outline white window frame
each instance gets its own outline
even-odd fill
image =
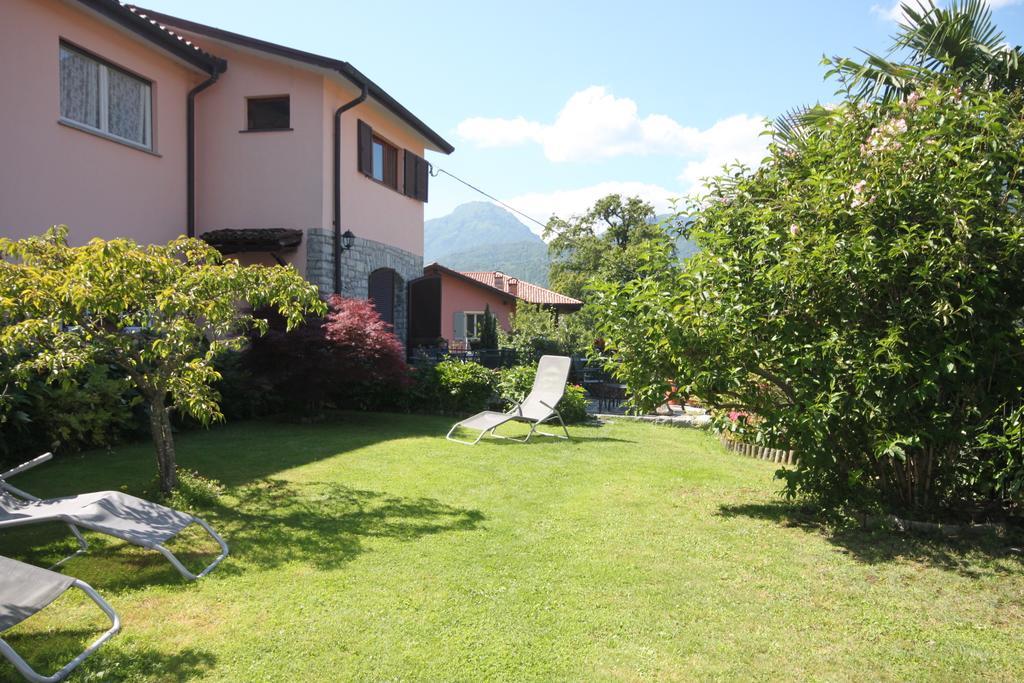
[[[59,115],[58,120],[67,125],[100,135],[121,143],[147,151],[153,151],[153,119],[152,112],[153,82],[127,70],[115,66],[91,53],[61,39],[58,51],[66,49],[94,62],[98,65],[99,85],[99,128],[82,122]],[[109,132],[109,70],[116,70],[145,84],[146,88],[141,94],[145,124],[145,139],[143,143]],[[59,104],[63,93],[58,91]]]
[[[485,315],[485,311],[464,311],[465,330],[466,340],[479,339],[479,325]],[[473,330],[476,334],[470,334],[470,316],[478,316],[480,319],[474,318]]]

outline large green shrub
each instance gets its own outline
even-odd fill
[[[496,374],[478,363],[458,360],[446,360],[434,365],[416,369],[413,373],[413,385],[409,392],[410,409],[415,412],[438,412],[448,414],[474,413],[491,407],[495,400]]]
[[[47,450],[62,453],[76,452],[86,448],[111,446],[126,438],[144,433],[147,424],[140,406],[141,398],[124,376],[108,365],[93,365],[65,377],[60,381],[49,383],[43,375],[30,375],[23,383],[7,382],[0,401],[0,458],[11,461],[27,459]]]
[[[758,438],[772,446],[797,449],[800,466],[782,473],[790,494],[808,494],[832,505],[874,505],[917,512],[1006,510],[1023,505],[1020,488],[1008,485],[1011,447],[985,434],[1012,434],[1012,425],[1001,417],[1024,387],[1024,127],[1022,94],[963,89],[940,81],[896,102],[840,105],[802,133],[800,145],[773,145],[764,166],[753,172],[738,169],[709,182],[710,192],[688,232],[702,249],[678,269],[659,264],[633,283],[604,291],[605,330],[619,361],[618,371],[639,403],[661,403],[673,380],[684,394],[697,394],[714,405],[757,413]]]

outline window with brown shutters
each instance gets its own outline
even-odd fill
[[[394,145],[374,134],[372,127],[360,119],[357,127],[358,141],[358,170],[367,176],[397,191],[398,187],[398,149]]]
[[[428,199],[428,192],[429,164],[422,158],[408,150],[404,150],[404,185],[403,190],[405,195],[426,203]]]

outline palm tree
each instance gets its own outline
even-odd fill
[[[930,80],[941,74],[953,76],[963,84],[995,90],[1015,90],[1024,87],[1024,54],[1019,47],[1008,46],[1005,36],[993,22],[991,10],[985,0],[954,0],[947,9],[937,7],[932,0],[916,3],[906,2],[901,5],[903,17],[893,43],[885,57],[862,50],[868,58],[863,62],[837,57],[832,59],[833,71],[848,84],[855,98],[889,100],[905,97],[922,82]]]
[[[932,0],[918,0],[913,4],[906,2],[901,5],[903,20],[885,57],[861,49],[867,58],[862,62],[842,57],[826,58],[823,63],[831,67],[825,76],[837,76],[843,83],[843,92],[855,100],[875,100],[888,101],[904,98],[924,83],[942,76],[952,76],[962,84],[994,90],[1014,90],[1024,88],[1024,53],[1019,46],[1011,47],[993,22],[991,10],[985,0],[953,0],[947,10],[937,7]],[[775,140],[786,147],[799,146],[809,131],[829,117],[829,109],[817,104],[812,107],[803,106],[789,111],[776,119],[774,129]]]

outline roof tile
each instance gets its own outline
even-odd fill
[[[561,294],[540,286],[497,271],[459,271],[465,276],[489,286],[509,293],[509,282],[517,282],[517,288],[514,296],[528,303],[554,305],[582,305],[581,301]]]

